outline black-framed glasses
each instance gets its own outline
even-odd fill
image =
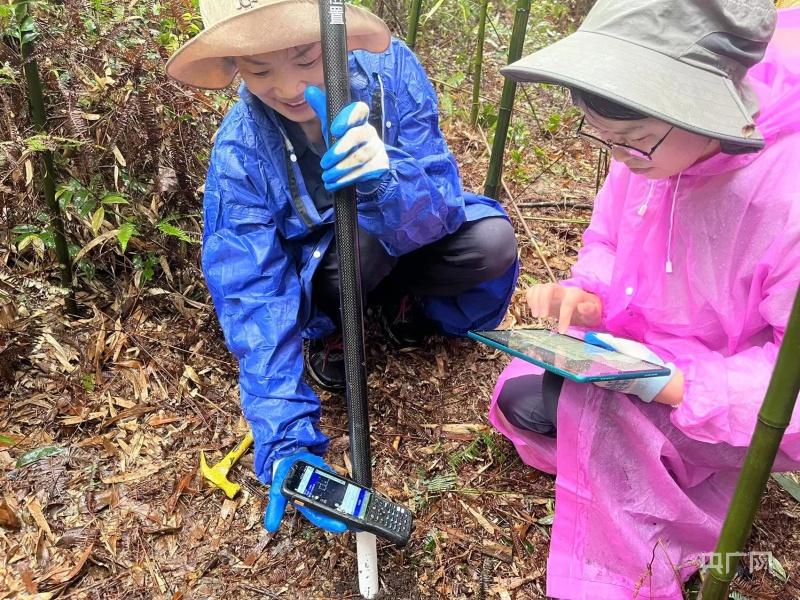
[[[644,151],[626,144],[613,142],[609,140],[605,140],[583,131],[583,127],[585,120],[585,116],[583,116],[578,126],[576,133],[577,135],[587,139],[591,142],[606,150],[610,153],[615,147],[620,148],[631,156],[640,159],[648,161],[652,161],[652,156],[657,149],[665,140],[674,128],[674,126],[667,131],[662,138],[658,140],[652,148],[648,151]]]

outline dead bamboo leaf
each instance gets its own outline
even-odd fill
[[[489,426],[481,423],[454,423],[446,424],[426,423],[421,425],[422,428],[435,430],[439,429],[443,432],[457,434],[472,434],[489,430]]]
[[[13,510],[6,501],[5,499],[0,499],[0,526],[6,529],[15,531],[21,529],[21,521]]]
[[[185,365],[183,373],[181,378],[192,380],[196,385],[201,386],[201,381],[200,377],[194,369],[194,368],[189,365]]]
[[[172,494],[166,503],[166,510],[167,514],[171,514],[174,511],[181,494],[188,486],[195,474],[195,470],[192,470],[187,473],[178,481]]]
[[[39,591],[38,587],[33,578],[33,573],[30,569],[26,568],[21,571],[21,577],[26,589],[29,594],[38,595]]]
[[[9,330],[16,324],[18,311],[16,305],[12,300],[9,300],[0,304],[0,330]]]
[[[118,147],[115,145],[112,149],[112,151],[116,159],[120,166],[125,167],[126,165],[126,161],[124,157]]]
[[[350,457],[349,452],[345,451],[343,454],[343,460],[345,465],[346,471],[347,476],[352,477],[352,463]]]
[[[515,590],[527,584],[535,581],[543,576],[544,572],[538,569],[534,574],[524,577],[516,577],[504,580],[499,584],[491,587],[490,590],[496,594],[502,594],[501,590],[508,592]]]
[[[53,541],[54,537],[49,525],[42,511],[41,505],[35,497],[32,497],[26,504],[27,508],[37,525],[47,536],[49,540]]]
[[[94,436],[89,438],[86,438],[74,444],[75,447],[80,448],[90,446],[103,446],[103,436]]]
[[[496,535],[496,528],[477,510],[467,505],[464,501],[459,499],[459,503],[461,504],[463,508],[469,512],[477,522],[480,525],[491,535],[494,536]]]
[[[68,353],[60,343],[54,339],[52,335],[46,333],[42,336],[54,350],[55,357],[62,366],[66,372],[71,373],[78,367],[70,362],[73,359],[78,359],[77,355],[73,352]]]
[[[82,570],[87,560],[93,551],[95,544],[93,541],[89,546],[87,546],[79,558],[76,564],[67,574],[56,580],[53,583],[60,585],[67,583],[77,577]]]
[[[273,538],[275,534],[263,532],[262,537],[259,541],[246,556],[243,562],[246,566],[251,567],[257,562],[266,547]]]
[[[95,370],[95,379],[99,382],[101,377],[102,369],[101,370],[103,359],[103,352],[105,345],[107,332],[103,325],[98,333],[95,343],[93,362]]]
[[[151,405],[140,405],[120,412],[115,416],[103,422],[100,426],[100,428],[105,428],[113,424],[128,418],[138,417],[144,414],[155,411],[158,407]]]
[[[177,416],[164,415],[162,416],[153,416],[149,418],[146,422],[148,426],[154,427],[158,427],[166,425],[174,422],[181,421],[185,419],[185,417]]]
[[[90,512],[98,512],[107,507],[114,508],[119,504],[119,496],[115,487],[113,486],[105,490],[92,495],[93,510]]]
[[[103,436],[102,440],[102,444],[105,451],[111,456],[116,458],[119,457],[119,451],[109,439]]]
[[[161,465],[151,465],[134,471],[100,479],[105,484],[126,483],[139,480],[153,475],[167,466],[165,463]]]
[[[115,239],[119,231],[118,229],[114,229],[114,230],[101,234],[86,244],[76,255],[73,259],[73,263],[76,264],[93,248],[111,239]]]
[[[222,533],[228,530],[234,518],[237,509],[239,505],[239,498],[233,500],[225,498],[221,507],[219,516],[216,527],[216,531],[211,546],[216,549],[218,549],[222,543]]]
[[[107,411],[105,408],[99,411],[73,416],[63,418],[61,422],[65,425],[74,425],[89,421],[103,419],[108,415]]]

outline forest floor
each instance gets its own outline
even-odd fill
[[[226,349],[210,300],[166,282],[107,294],[95,286],[78,294],[87,314],[76,320],[65,319],[53,263],[20,258],[12,249],[0,251],[0,309],[0,598],[358,598],[353,537],[324,534],[291,511],[277,535],[268,535],[262,527],[266,488],[255,481],[248,453],[230,476],[246,484],[235,501],[205,483],[198,470],[199,452],[217,462],[247,431],[238,406],[237,365]],[[368,381],[375,488],[414,510],[416,527],[409,545],[401,550],[379,542],[383,598],[544,598],[546,566],[554,508],[554,478],[522,464],[510,443],[488,425],[487,412],[493,385],[509,357],[465,339],[434,338],[421,349],[401,351],[391,347],[367,318]],[[505,166],[509,188],[500,195],[515,225],[522,259],[522,277],[504,325],[530,323],[521,292],[529,283],[567,276],[590,215],[596,184],[597,155],[564,132],[574,124],[565,98],[549,88],[531,89],[517,96],[517,119],[536,124],[541,136],[516,142]],[[748,548],[772,553],[780,565],[735,579],[734,588],[742,599],[800,597],[795,581],[800,570],[799,506],[796,501],[770,480]],[[481,190],[489,158],[484,135],[456,113],[443,118],[443,129],[458,160],[466,188]],[[331,438],[328,462],[344,473],[349,465],[345,398],[320,391],[323,409],[321,427]],[[418,50],[446,105],[468,106],[467,84],[446,80],[446,57],[423,39]],[[497,102],[502,82],[497,74],[500,58],[488,59],[484,89],[487,102]],[[558,123],[559,136],[546,134],[554,114],[568,123]],[[204,288],[195,262],[196,291]],[[545,201],[553,206],[524,206]]]

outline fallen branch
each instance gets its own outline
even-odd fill
[[[517,204],[519,208],[548,208],[546,207],[562,208],[593,209],[593,204],[589,203],[563,200],[565,201],[548,201],[526,202]]]
[[[476,549],[484,555],[491,556],[507,563],[512,563],[512,548],[495,542],[485,541],[475,546],[473,537],[466,535],[455,529],[448,527],[440,527],[440,530],[455,541],[472,549]]]
[[[563,223],[588,225],[590,221],[586,219],[573,219],[557,217],[533,216],[526,216],[523,218],[530,220],[535,220],[542,221]]]

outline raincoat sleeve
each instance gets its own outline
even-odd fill
[[[600,297],[604,307],[603,314],[605,318],[605,308],[608,304],[608,294],[616,257],[619,223],[621,219],[620,213],[625,195],[619,188],[625,184],[618,165],[613,163],[604,184],[595,199],[591,221],[583,236],[583,244],[579,252],[577,261],[572,268],[570,278],[561,282],[564,286],[581,288]]]
[[[672,414],[672,422],[688,435],[698,440],[713,443],[723,442],[736,446],[748,446],[753,433],[759,408],[764,398],[776,361],[794,299],[800,285],[800,202],[795,202],[796,209],[790,214],[784,234],[774,242],[762,260],[755,276],[760,285],[761,297],[751,298],[750,302],[762,317],[766,328],[772,331],[772,339],[764,343],[727,356],[719,352],[694,349],[672,359],[685,376],[684,400]]]
[[[301,299],[300,278],[290,256],[285,252],[274,222],[264,202],[266,188],[257,159],[245,146],[247,140],[219,141],[213,153],[205,189],[205,227],[202,254],[202,266],[229,349],[240,361],[240,400],[243,413],[250,425],[254,439],[254,470],[263,483],[269,483],[273,461],[304,446],[319,455],[325,451],[328,440],[319,429],[320,403],[310,387],[302,380],[303,362],[298,316]]]
[[[390,176],[374,193],[359,196],[359,225],[378,238],[391,255],[399,256],[431,243],[456,230],[465,220],[464,200],[457,165],[439,129],[437,100],[435,92],[416,57],[404,44],[395,43],[395,65],[392,77],[398,88],[396,92],[400,123],[386,123],[399,129],[395,145],[386,144],[386,148],[390,163]]]

